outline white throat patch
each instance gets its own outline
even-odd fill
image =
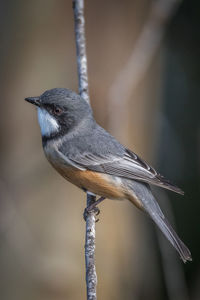
[[[56,119],[48,113],[45,109],[37,107],[38,113],[38,120],[41,130],[42,137],[43,136],[49,136],[53,133],[58,132],[59,128],[59,125]]]

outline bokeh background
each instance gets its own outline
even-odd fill
[[[111,0],[86,0],[86,28],[91,104],[98,122],[129,147],[152,164],[163,174],[185,190],[185,196],[181,197],[169,192],[155,191],[160,204],[193,254],[193,262],[185,265],[181,262],[177,254],[155,228],[150,220],[129,203],[108,200],[101,204],[100,220],[97,225],[96,260],[98,279],[98,299],[110,300],[127,299],[144,300],[148,299],[193,300],[200,299],[200,223],[199,219],[200,143],[200,5],[198,0],[127,0],[123,1]],[[0,89],[1,93],[0,110],[0,134],[1,138],[0,175],[0,300],[44,300],[85,299],[84,247],[85,225],[82,215],[86,202],[84,193],[64,180],[53,170],[44,157],[41,145],[41,138],[35,109],[23,101],[25,97],[39,95],[47,89],[55,87],[66,87],[77,90],[77,74],[72,5],[71,0],[15,1],[0,1],[0,26],[1,30],[0,61]]]

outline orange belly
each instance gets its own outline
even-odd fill
[[[88,170],[83,171],[81,170],[76,169],[72,167],[61,166],[56,165],[51,162],[51,163],[56,170],[67,180],[80,188],[84,189],[93,193],[107,198],[114,199],[124,199],[126,198],[125,194],[125,190],[122,184],[120,184],[116,181],[115,183],[115,181],[111,175],[108,175]]]
[[[45,152],[46,156],[49,161],[54,168],[66,179],[73,184],[80,188],[88,191],[100,196],[111,199],[116,199],[121,200],[128,199],[139,208],[142,209],[142,205],[141,200],[137,198],[132,189],[128,187],[122,178],[88,170],[83,171],[71,166],[68,166],[58,159],[51,160],[51,155],[46,150]]]
[[[74,168],[58,168],[54,166],[59,173],[67,180],[80,188],[85,189],[97,195],[102,196],[109,199],[115,199],[122,200],[127,199],[135,205],[140,209],[144,208],[143,207],[142,203],[130,189],[121,183],[122,179],[114,177],[110,175],[100,173],[88,170],[84,171],[78,170]]]

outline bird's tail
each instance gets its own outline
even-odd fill
[[[191,261],[192,259],[191,254],[189,250],[186,246],[181,240],[178,236],[174,229],[172,227],[169,222],[165,217],[159,206],[152,193],[149,186],[136,182],[133,187],[132,185],[132,189],[134,192],[134,199],[128,199],[135,203],[135,197],[141,201],[141,207],[153,220],[166,237],[177,251],[179,254],[184,263],[187,261]]]

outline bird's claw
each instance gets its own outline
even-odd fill
[[[95,206],[96,207],[91,206],[93,207],[88,206],[90,207],[85,208],[83,215],[84,220],[86,221],[87,218],[90,213],[94,212],[96,217],[97,216],[100,214],[100,210],[99,208]],[[98,219],[97,218],[95,222],[97,222],[100,220]]]

